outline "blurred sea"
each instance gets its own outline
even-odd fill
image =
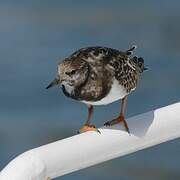
[[[70,0],[64,1],[48,1],[44,0],[30,1],[27,0],[21,1],[16,0],[12,1],[0,1],[0,125],[0,170],[12,159],[19,154],[29,149],[67,137],[76,134],[77,130],[82,126],[87,114],[87,110],[85,105],[67,98],[63,94],[60,89],[56,88],[48,91],[44,88],[53,79],[56,74],[57,63],[77,49],[88,46],[99,45],[125,50],[133,44],[137,44],[138,48],[136,54],[143,57],[150,70],[143,74],[140,84],[136,91],[129,96],[128,104],[127,117],[141,113],[176,102],[180,101],[180,22],[180,1],[176,0],[144,1],[110,1],[96,0],[86,1],[80,0],[74,1]],[[145,150],[83,170],[56,179],[67,180],[72,180],[76,179],[83,180],[109,180],[110,178],[114,180],[151,180],[149,179],[158,180],[180,180],[180,140],[175,140],[170,142]],[[101,126],[104,122],[113,118],[118,114],[119,106],[119,101],[107,106],[95,107],[94,122],[97,126]]]

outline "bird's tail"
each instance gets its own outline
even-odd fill
[[[136,45],[133,45],[131,48],[125,51],[125,54],[129,56],[130,55],[132,55],[134,50],[138,48],[137,47]]]
[[[148,68],[144,66],[144,59],[141,57],[139,58],[135,56],[131,58],[130,58],[135,64],[140,73],[141,73],[146,70],[148,69]],[[138,47],[135,45],[134,44],[131,48],[125,51],[126,55],[130,56],[133,55],[134,50]]]
[[[138,58],[139,57],[134,56],[131,60],[135,63],[137,68],[138,68],[139,72],[141,73],[146,70],[148,70],[148,68],[144,66],[144,59],[142,57]]]

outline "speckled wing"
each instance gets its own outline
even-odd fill
[[[80,49],[77,54],[81,54],[86,61],[91,64],[93,68],[93,72],[90,74],[96,78],[98,75],[101,76],[105,76],[106,80],[112,73],[122,86],[126,89],[128,93],[135,89],[137,85],[139,77],[139,72],[137,67],[137,63],[136,63],[130,59],[130,55],[129,57],[126,52],[119,51],[115,49],[103,47],[91,47],[84,49]],[[104,73],[100,75],[100,72]],[[108,76],[105,75],[108,73]],[[104,68],[103,70],[101,69]],[[105,72],[102,71],[104,70]]]
[[[90,78],[87,84],[82,91],[83,92],[88,92],[88,88],[90,93],[86,96],[88,100],[98,100],[106,96],[110,90],[113,82],[113,78],[116,78],[120,84],[121,85],[127,90],[127,93],[129,93],[136,88],[139,77],[139,72],[137,71],[136,64],[132,61],[130,59],[126,52],[122,52],[118,50],[110,48],[104,47],[90,47],[86,48],[83,48],[77,51],[71,55],[71,58],[74,58],[78,60],[79,58],[84,60],[84,61],[88,62],[91,68]]]

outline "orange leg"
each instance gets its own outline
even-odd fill
[[[129,128],[127,122],[125,120],[124,116],[126,108],[127,100],[127,96],[125,96],[122,100],[120,114],[117,118],[107,122],[103,125],[107,126],[111,126],[122,122],[127,132],[130,134]]]
[[[83,133],[89,131],[95,131],[100,133],[100,132],[94,125],[90,125],[90,122],[92,118],[93,114],[93,107],[94,106],[90,105],[88,107],[88,116],[87,120],[85,124],[78,132],[79,133]]]

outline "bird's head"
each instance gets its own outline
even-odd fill
[[[56,85],[63,85],[66,89],[66,87],[70,89],[73,88],[73,89],[76,88],[80,87],[81,85],[85,83],[88,77],[89,70],[89,66],[88,63],[83,60],[79,59],[78,60],[76,59],[68,58],[63,61],[64,62],[59,63],[58,68],[58,72],[56,77],[46,88],[48,89]]]

